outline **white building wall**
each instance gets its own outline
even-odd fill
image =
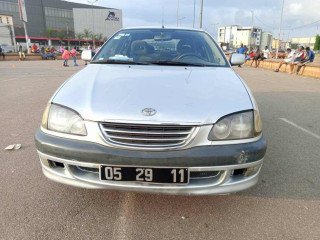
[[[239,30],[237,33],[235,44],[235,47],[239,47],[242,44],[248,46],[250,45],[249,41],[249,37],[251,32],[250,30]]]
[[[291,43],[294,44],[302,45],[306,47],[308,46],[312,49],[313,49],[316,41],[316,37],[303,37],[299,38],[293,38],[291,39]]]
[[[240,46],[242,44],[249,46],[260,46],[261,42],[262,33],[262,29],[255,27],[254,28],[250,27],[242,27],[235,25],[231,25],[233,26],[221,27],[218,30],[218,42],[221,43],[228,44],[230,48],[236,48]]]
[[[222,27],[218,28],[218,42],[220,43],[224,43],[225,41],[226,30],[225,27]]]
[[[0,23],[0,44],[12,45],[11,35],[10,34],[10,30],[6,24]]]
[[[105,37],[110,38],[114,33],[122,28],[123,24],[122,15],[122,11],[117,9],[94,9],[92,12],[92,9],[74,8],[73,11],[75,33],[82,33],[86,29],[93,31],[93,23],[94,25],[94,33],[97,34],[101,33]]]

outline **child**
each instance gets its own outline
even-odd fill
[[[71,50],[70,54],[74,62],[74,66],[78,66],[77,61],[77,54],[76,47],[75,47]]]
[[[70,67],[68,65],[68,61],[70,56],[70,52],[68,51],[68,47],[66,47],[62,55],[62,59],[64,60],[63,66],[66,67]]]

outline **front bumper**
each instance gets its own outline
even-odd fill
[[[114,189],[118,190],[173,194],[197,195],[206,194],[224,194],[244,190],[251,187],[257,183],[260,170],[266,150],[266,140],[262,137],[257,142],[229,145],[195,147],[190,149],[158,152],[124,150],[104,146],[94,143],[62,138],[46,134],[38,130],[35,137],[36,145],[42,166],[43,172],[45,176],[54,181],[78,187],[93,189]],[[190,183],[184,186],[159,184],[151,184],[136,182],[132,183],[122,182],[101,181],[99,178],[99,166],[102,164],[150,167],[188,167],[190,172],[196,177],[190,178]],[[215,172],[209,178],[208,175],[202,173]]]

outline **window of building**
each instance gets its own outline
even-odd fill
[[[0,7],[1,11],[6,12],[11,12],[13,13],[18,12],[18,5],[17,3],[7,2],[0,1]]]

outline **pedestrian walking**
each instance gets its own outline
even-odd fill
[[[77,61],[77,51],[75,46],[70,52],[70,54],[73,60],[74,64],[74,66],[78,66]]]
[[[240,47],[240,48],[237,49],[237,53],[240,54],[241,54],[245,55],[246,53],[246,49],[242,43]],[[238,65],[238,67],[243,67],[240,65]]]
[[[63,66],[65,67],[69,67],[68,65],[68,61],[70,57],[70,53],[68,47],[66,47],[62,55],[62,59],[64,60]]]
[[[18,44],[18,49],[19,57],[19,61],[24,60],[25,60],[26,56],[25,58],[25,53],[24,53],[22,45],[19,43]]]

